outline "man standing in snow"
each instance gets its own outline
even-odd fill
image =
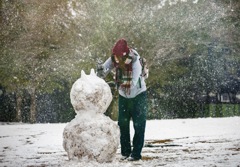
[[[144,138],[146,122],[147,104],[147,100],[146,85],[144,79],[142,75],[142,67],[139,54],[133,49],[129,48],[125,39],[121,39],[117,41],[112,50],[112,55],[105,62],[102,66],[98,67],[97,72],[98,76],[104,78],[111,70],[115,69],[115,83],[118,89],[119,93],[119,98],[118,107],[119,111],[118,120],[118,124],[120,128],[120,137],[122,160],[136,161],[141,159],[141,153],[144,143]],[[135,132],[133,139],[133,149],[131,148],[130,131],[130,119],[132,119]]]

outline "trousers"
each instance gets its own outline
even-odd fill
[[[141,159],[141,154],[144,143],[145,129],[146,125],[147,103],[147,93],[146,91],[141,93],[134,98],[126,98],[120,95],[119,96],[119,101],[118,105],[119,108],[118,123],[120,130],[120,134],[121,154],[124,156],[130,156],[136,158]],[[131,118],[133,122],[134,133],[132,145],[133,145],[133,149],[131,146],[130,133],[130,122]]]

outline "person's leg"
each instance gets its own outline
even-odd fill
[[[135,158],[136,160],[141,159],[141,153],[144,143],[144,139],[146,123],[147,105],[147,96],[146,92],[144,92],[140,94],[134,99],[134,109],[132,112],[132,116],[134,129],[135,131],[133,141],[133,150],[132,152],[131,157]]]
[[[131,152],[131,148],[130,133],[130,126],[129,128],[130,122],[130,114],[128,108],[128,99],[125,98],[119,95],[119,108],[118,123],[120,130],[120,136],[121,152],[122,156],[126,156],[126,157],[130,156]]]

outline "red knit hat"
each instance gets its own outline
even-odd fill
[[[112,53],[113,55],[122,56],[124,56],[128,54],[129,53],[129,49],[127,43],[128,42],[124,39],[119,39],[121,40],[118,40],[114,47],[113,46]]]

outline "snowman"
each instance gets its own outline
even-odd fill
[[[92,68],[90,75],[86,75],[84,71],[81,72],[81,77],[73,85],[71,89],[70,96],[71,102],[74,108],[76,115],[74,119],[70,122],[67,125],[64,129],[63,136],[63,146],[68,155],[69,160],[76,159],[80,159],[95,160],[100,163],[107,162],[111,162],[116,154],[119,143],[119,138],[120,132],[117,124],[108,117],[103,114],[106,110],[112,101],[112,97],[111,90],[108,84],[101,78],[97,77],[93,69]]]

